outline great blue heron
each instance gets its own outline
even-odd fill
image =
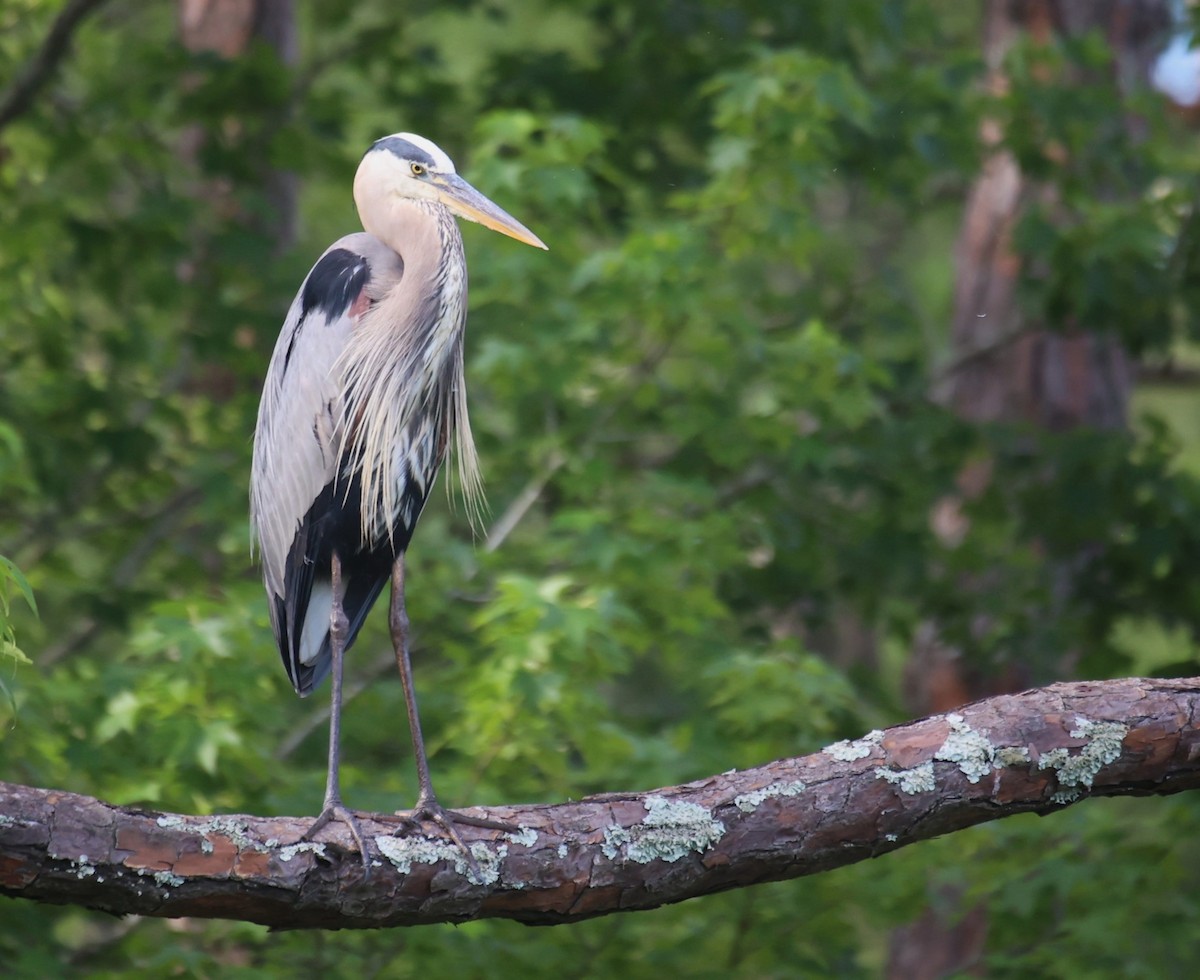
[[[431,783],[413,688],[404,597],[404,553],[453,435],[462,486],[470,508],[479,489],[478,467],[467,416],[463,355],[467,274],[463,244],[454,216],[474,221],[528,244],[546,249],[539,238],[459,177],[450,158],[429,140],[407,132],[377,140],[362,159],[354,180],[354,199],[365,231],[340,238],[316,262],[293,301],[271,358],[256,425],[251,483],[251,515],[258,537],[273,629],[286,670],[298,694],[305,696],[332,671],[328,776],[323,807],[307,838],[335,819],[348,825],[366,866],[367,851],[356,820],[340,799],[339,746],[343,658],[388,578],[393,584],[389,623],[404,692],[419,781],[419,795],[409,820],[435,820],[463,847],[453,821],[493,825],[446,812],[438,802]]]

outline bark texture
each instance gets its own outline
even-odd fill
[[[827,747],[818,753],[646,793],[616,793],[563,804],[502,806],[468,811],[512,823],[517,834],[462,828],[478,863],[472,870],[459,851],[439,836],[394,836],[396,818],[363,815],[373,861],[368,878],[340,825],[322,830],[317,843],[295,843],[311,821],[295,817],[187,816],[114,805],[71,793],[0,783],[0,893],[45,902],[78,904],[118,914],[236,918],[280,928],[365,928],[504,917],[532,924],[555,924],[614,912],[646,909],[726,889],[817,873],[973,825],[1022,812],[1051,813],[1088,796],[1166,794],[1200,787],[1200,680],[1127,680],[1062,684],[992,699]]]

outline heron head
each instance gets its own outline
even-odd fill
[[[480,224],[525,243],[543,249],[548,248],[536,235],[460,177],[448,155],[428,139],[409,133],[399,133],[377,140],[365,155],[357,171],[354,186],[354,197],[365,229],[387,242],[389,236],[379,233],[387,223],[386,216],[394,213],[394,204],[401,202],[430,202],[444,207],[457,216]]]

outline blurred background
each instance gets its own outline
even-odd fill
[[[359,157],[375,138],[404,129],[435,139],[469,180],[548,242],[546,254],[465,226],[472,285],[467,357],[473,419],[491,510],[478,531],[446,492],[432,495],[408,562],[416,679],[439,792],[449,805],[563,800],[598,791],[648,789],[779,758],[987,695],[1064,679],[1197,673],[1200,616],[1200,55],[1191,53],[1192,9],[1170,0],[991,0],[987,2],[615,0],[174,0],[5,0],[0,8],[0,556],[0,778],[182,812],[316,813],[323,793],[328,688],[298,701],[274,650],[245,510],[258,393],[284,313],[309,267],[332,240],[359,227],[349,190]],[[135,920],[0,899],[0,958],[5,976],[692,977],[1185,976],[1200,960],[1200,800],[1194,797],[1086,801],[1048,819],[1020,816],[828,874],[550,930],[497,922],[363,934],[280,934],[234,922]],[[349,657],[343,787],[350,806],[385,811],[412,804],[416,783],[390,647],[377,614]]]

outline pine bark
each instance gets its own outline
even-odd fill
[[[513,824],[518,834],[463,827],[479,869],[437,833],[395,836],[395,817],[362,815],[372,859],[368,877],[343,827],[323,829],[316,843],[295,845],[312,818],[178,815],[107,803],[78,794],[0,783],[0,894],[51,903],[73,903],[117,914],[238,919],[280,928],[371,928],[500,917],[544,925],[660,906],[714,892],[813,874],[887,853],[913,843],[1019,813],[1051,814],[1089,796],[1167,794],[1200,787],[1200,680],[1126,680],[1063,684],[995,698],[828,747],[820,752],[645,793],[616,793],[552,805],[508,805],[467,811]]]

